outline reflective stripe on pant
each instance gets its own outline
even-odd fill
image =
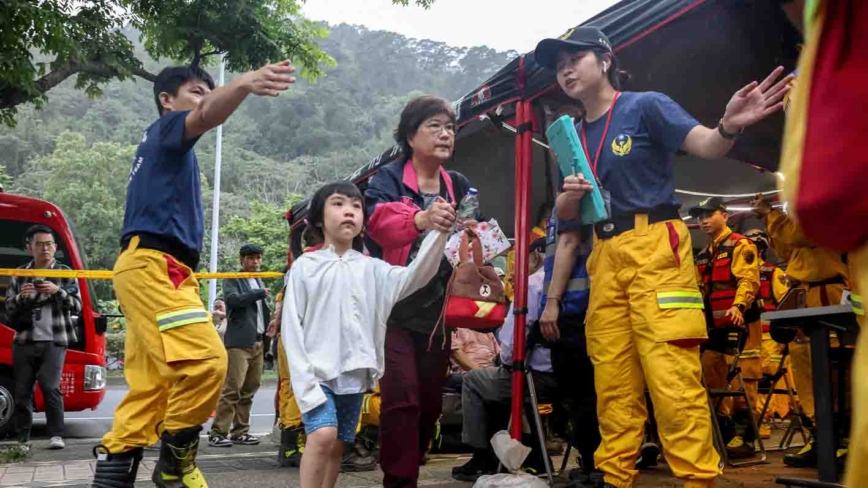
[[[250,422],[250,415],[253,399],[260,386],[264,362],[263,342],[256,342],[252,348],[227,348],[228,358],[228,368],[225,382],[212,427],[211,432],[224,436],[239,437],[249,432]]]
[[[762,346],[762,366],[763,374],[771,376],[777,373],[781,365],[782,356],[785,345],[775,342],[771,337],[769,333],[763,333]],[[770,420],[776,415],[782,419],[788,414],[791,408],[789,395],[784,394],[777,394],[772,397],[765,415],[765,420]],[[788,355],[785,361],[785,366],[788,369],[786,375],[790,386],[794,385],[790,364],[790,359]],[[774,386],[775,389],[785,390],[787,387],[783,377]],[[758,400],[757,409],[761,412],[765,402],[765,396],[761,396]]]
[[[852,363],[851,382],[852,413],[849,450],[844,485],[850,487],[857,487],[868,486],[868,451],[868,380],[868,336],[864,311],[858,316],[862,331],[859,336]],[[859,298],[859,303],[863,303],[864,298],[868,289],[868,245],[864,245],[861,249],[850,253],[849,261],[853,291]]]
[[[379,384],[377,384],[373,392],[364,395],[359,424],[357,430],[358,433],[363,427],[369,426],[380,427],[380,415],[382,402]]]
[[[658,429],[666,458],[674,474],[683,480],[688,488],[712,486],[720,471],[720,459],[713,446],[711,423],[706,392],[702,385],[698,343],[707,338],[705,320],[697,287],[689,232],[683,221],[670,221],[648,225],[646,216],[637,216],[635,229],[608,240],[596,240],[588,265],[591,281],[591,294],[586,331],[589,354],[594,365],[598,400],[597,406],[602,442],[595,455],[595,464],[605,475],[605,481],[617,487],[633,487],[637,473],[634,464],[642,444],[647,411],[644,401],[644,388],[647,383],[654,406]]]
[[[792,370],[799,401],[805,415],[813,421],[815,416],[812,368],[809,338],[800,333],[796,340],[790,344],[790,353],[792,360]],[[843,298],[844,284],[832,284],[807,288],[806,303],[808,307],[818,307],[839,304]],[[833,336],[830,343],[832,347],[837,347],[837,339]]]
[[[129,391],[116,409],[112,429],[104,437],[102,443],[112,453],[124,452],[133,448],[154,445],[160,437],[156,427],[173,432],[205,423],[216,406],[226,373],[227,357],[225,349],[199,297],[199,286],[190,269],[167,254],[149,249],[137,249],[138,238],[134,237],[129,248],[120,255],[114,267],[113,286],[126,319],[125,356],[125,375]]]
[[[278,399],[279,405],[278,409],[280,424],[286,428],[296,428],[302,426],[301,414],[292,390],[288,363],[280,334],[277,334],[278,375],[279,379],[278,392]]]

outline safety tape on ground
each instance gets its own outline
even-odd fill
[[[45,278],[80,278],[98,280],[110,280],[113,276],[112,270],[86,270],[22,269],[0,268],[0,276],[34,277]],[[215,273],[204,272],[193,274],[196,278],[201,280],[208,279],[230,279],[261,278],[265,279],[274,278],[283,278],[285,274],[278,272],[256,272],[252,273],[234,272],[219,272]]]

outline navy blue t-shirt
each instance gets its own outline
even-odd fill
[[[699,122],[665,94],[654,92],[623,92],[617,100],[598,162],[597,174],[603,188],[611,193],[611,208],[613,215],[633,214],[663,206],[680,207],[681,203],[675,193],[675,183],[672,159],[687,135]],[[608,113],[595,121],[585,124],[587,147],[592,167],[602,137]],[[581,122],[576,128],[581,135]]]
[[[204,229],[204,219],[201,195],[201,185],[199,165],[193,147],[197,139],[184,140],[185,119],[189,111],[166,113],[147,128],[139,145],[130,171],[122,236],[122,242],[136,234],[144,232],[171,239],[191,250],[201,252]]]

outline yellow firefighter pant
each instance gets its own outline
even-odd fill
[[[762,360],[761,356],[762,338],[762,330],[761,321],[756,321],[748,325],[749,332],[745,347],[740,357],[739,362],[745,384],[744,389],[748,396],[749,404],[753,406],[757,422],[761,413],[762,405],[757,406],[758,402],[758,382],[762,376]],[[725,389],[727,372],[734,361],[734,356],[723,354],[715,351],[707,350],[702,353],[701,359],[707,388],[718,389]],[[724,398],[719,402],[718,415],[725,417],[730,417],[735,409],[748,410],[748,405],[743,398]],[[738,390],[742,386],[737,377],[730,384],[732,390]]]
[[[634,464],[642,444],[647,411],[643,396],[646,382],[653,402],[659,433],[666,458],[673,472],[689,488],[713,486],[715,478],[720,475],[720,459],[713,446],[711,422],[706,392],[702,385],[699,345],[707,336],[701,296],[696,283],[691,241],[686,225],[681,220],[648,224],[646,215],[638,215],[634,229],[612,238],[596,240],[588,265],[591,282],[591,294],[587,320],[588,351],[594,365],[598,401],[597,406],[602,442],[595,455],[595,464],[605,475],[605,481],[617,487],[633,487],[637,476]]]
[[[852,416],[848,459],[844,485],[850,487],[859,487],[868,486],[868,438],[868,374],[868,333],[866,333],[866,321],[864,313],[859,317],[862,330],[859,336],[854,355],[851,373]],[[849,255],[853,293],[861,296],[863,307],[866,290],[868,290],[868,244]]]
[[[282,428],[297,428],[302,425],[301,414],[292,390],[288,363],[280,334],[277,335],[278,370],[278,391],[279,419]]]
[[[771,337],[769,333],[763,333],[762,346],[762,369],[764,374],[773,375],[778,371],[781,365],[782,356],[785,345],[775,342]],[[775,415],[782,419],[789,414],[791,407],[789,395],[779,394],[772,396],[765,418],[766,421],[773,419]],[[790,386],[794,385],[791,369],[789,356],[783,361],[787,370],[786,376]],[[785,390],[787,387],[783,377],[774,386],[775,389]],[[765,402],[766,398],[763,396],[758,399],[757,411],[761,412]]]
[[[789,345],[792,362],[792,370],[799,401],[805,415],[813,421],[815,417],[814,397],[810,347],[809,339],[800,333],[795,341]],[[807,288],[806,303],[808,307],[816,307],[839,304],[843,298],[844,284]],[[831,347],[837,347],[837,339],[833,336],[831,340]]]
[[[357,428],[357,434],[363,427],[367,426],[380,427],[380,419],[381,405],[382,401],[380,391],[379,384],[377,384],[373,392],[364,395],[362,407],[360,415],[360,421]]]
[[[104,436],[102,443],[111,453],[121,453],[137,447],[153,445],[159,438],[158,428],[171,432],[200,425],[207,421],[217,403],[227,370],[227,353],[199,296],[199,286],[190,268],[159,251],[137,248],[139,238],[134,236],[128,249],[121,253],[114,267],[113,285],[121,308],[126,318],[125,357],[125,375],[129,391],[116,410],[111,431]]]

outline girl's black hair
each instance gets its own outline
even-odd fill
[[[363,226],[367,224],[367,211],[362,193],[354,184],[348,181],[339,181],[323,185],[314,195],[310,202],[307,219],[310,236],[322,242],[324,241],[323,224],[324,226],[324,211],[327,200],[331,195],[338,194],[353,199],[357,199],[362,203],[363,221]],[[360,252],[364,251],[364,240],[363,233],[361,233],[353,239],[353,249]]]
[[[591,50],[599,61],[604,61],[608,58],[611,63],[607,72],[607,77],[612,87],[617,90],[621,90],[623,85],[627,83],[630,79],[628,71],[620,70],[617,57],[611,52],[596,48]]]
[[[438,97],[428,95],[424,95],[409,101],[402,111],[400,118],[398,127],[394,130],[394,139],[401,148],[404,161],[409,160],[412,156],[412,149],[409,144],[409,140],[417,131],[423,122],[432,117],[443,114],[447,115],[452,123],[456,123],[457,120],[455,112],[449,102],[445,99]]]

